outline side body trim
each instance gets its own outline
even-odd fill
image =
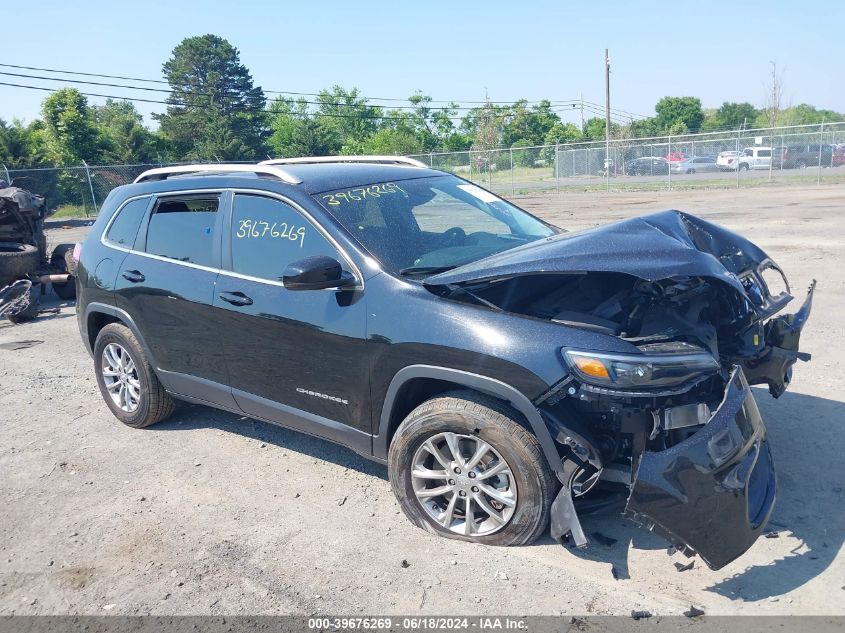
[[[242,402],[248,401],[255,409],[246,415],[314,436],[322,438],[347,447],[365,457],[373,458],[371,450],[371,435],[367,433],[333,420],[252,394],[236,389],[232,389],[233,396]],[[384,461],[377,457],[377,461]]]

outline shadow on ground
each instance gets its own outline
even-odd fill
[[[845,403],[789,392],[775,402],[763,389],[754,390],[768,430],[779,479],[778,497],[775,512],[766,531],[778,533],[782,556],[761,565],[752,565],[704,589],[735,600],[758,601],[781,595],[803,585],[824,571],[834,560],[842,544],[845,512],[842,502],[840,451],[845,442]],[[179,408],[171,419],[153,428],[158,431],[175,431],[202,428],[215,428],[268,443],[384,479],[388,477],[386,467],[330,442],[249,418],[198,406],[186,405]],[[613,574],[620,579],[629,578],[628,555],[631,549],[651,550],[658,556],[669,549],[667,542],[621,518],[621,504],[582,518],[582,524],[591,541],[590,548],[569,550],[583,559],[612,564]],[[671,561],[686,564],[692,560],[675,553]],[[548,534],[537,544],[554,543]],[[704,565],[699,558],[695,566]]]
[[[260,441],[326,461],[386,480],[388,475],[386,466],[361,456],[352,450],[323,439],[250,418],[198,405],[181,404],[173,416],[167,420],[154,426],[149,430],[162,431],[177,431],[201,428],[214,428]]]

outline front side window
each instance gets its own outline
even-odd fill
[[[771,157],[771,150],[759,150],[758,155],[760,157]]]
[[[213,197],[206,196],[172,199],[160,199],[151,217],[147,233],[146,252],[179,261],[207,266],[213,266],[214,232],[220,198],[215,194]]]
[[[431,273],[457,267],[524,244],[553,235],[556,231],[526,212],[477,186],[452,176],[432,177],[372,184],[315,194],[314,198],[329,212],[390,272],[407,276]]]
[[[285,269],[289,264],[309,256],[323,255],[342,261],[336,248],[307,220],[295,209],[282,201],[258,195],[237,194],[234,199],[231,235],[232,267],[233,272],[266,280],[281,281]]]
[[[132,248],[134,244],[139,227],[149,204],[149,197],[143,197],[128,201],[119,211],[117,215],[111,224],[105,236],[108,241],[122,246],[126,248]]]

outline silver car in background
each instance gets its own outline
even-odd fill
[[[681,161],[672,162],[670,166],[672,174],[692,174],[700,172],[715,172],[719,170],[716,158],[712,156],[689,157]]]

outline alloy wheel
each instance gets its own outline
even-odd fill
[[[495,533],[509,523],[515,511],[517,502],[517,488],[511,468],[499,452],[482,439],[474,436],[445,432],[432,436],[416,450],[411,467],[412,486],[417,499],[430,518],[445,529],[467,536],[483,536]]]
[[[129,413],[134,412],[140,404],[141,392],[140,382],[136,365],[126,349],[117,343],[109,343],[103,350],[101,358],[101,372],[106,389],[114,403],[122,410]]]

